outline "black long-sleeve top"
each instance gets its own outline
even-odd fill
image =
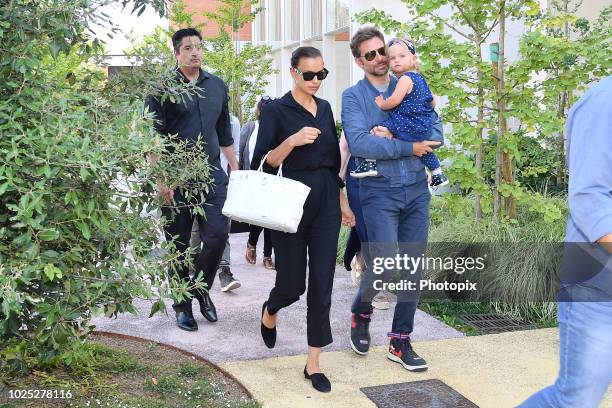
[[[176,135],[180,138],[194,143],[201,136],[204,143],[203,147],[208,157],[209,164],[214,167],[212,173],[217,183],[228,179],[221,169],[220,160],[220,146],[231,146],[233,142],[228,105],[228,95],[226,85],[220,78],[205,71],[201,70],[196,84],[202,91],[201,95],[193,95],[189,98],[174,103],[166,99],[162,105],[156,96],[147,96],[145,103],[147,109],[155,115],[155,129],[164,136]],[[177,79],[187,82],[189,80],[175,67]]]
[[[258,137],[251,164],[251,169],[257,170],[265,154],[277,147],[289,137],[305,127],[311,127],[319,129],[321,133],[314,143],[295,147],[283,162],[283,170],[291,172],[293,170],[314,170],[324,168],[328,168],[338,175],[340,168],[340,153],[335,123],[330,104],[325,100],[314,97],[317,107],[316,117],[294,100],[291,92],[287,92],[283,97],[266,104],[260,115]],[[263,169],[269,173],[275,173],[276,169],[265,163]],[[342,180],[338,177],[339,186],[343,186]]]

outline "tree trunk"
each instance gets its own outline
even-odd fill
[[[483,134],[484,112],[484,91],[482,83],[483,77],[483,73],[479,70],[477,75],[478,83],[477,93],[478,93],[477,132],[477,138],[480,144],[476,152],[475,165],[477,174],[481,179],[483,176]],[[482,211],[482,196],[477,192],[475,202],[475,218],[478,220],[482,219],[483,214]],[[480,43],[481,45],[482,40],[480,32],[475,32],[475,38],[478,49],[478,55],[479,61],[482,61],[482,53]]]
[[[563,127],[558,134],[557,153],[558,168],[557,169],[557,185],[562,186],[565,182],[565,138],[565,130]],[[569,92],[563,92],[560,97],[558,112],[558,117],[561,118],[565,117],[565,111],[569,101]]]
[[[498,139],[496,171],[496,190],[498,190],[502,180],[507,184],[513,184],[512,163],[511,156],[500,148],[507,133],[507,123],[505,115],[506,111],[506,104],[504,92],[505,84],[505,78],[504,74],[505,64],[504,58],[505,46],[505,21],[506,15],[505,4],[505,0],[501,0],[499,14],[499,62],[497,65],[497,94],[498,127],[497,134]],[[504,200],[505,204],[505,214],[511,219],[515,217],[515,197],[509,196]],[[496,199],[500,200],[499,191],[497,191],[498,195]],[[497,175],[499,169],[502,175]],[[498,212],[500,203],[498,201]]]
[[[497,137],[497,143],[495,161],[495,170],[493,212],[494,220],[499,222],[501,209],[501,198],[499,190],[502,179],[502,159],[500,143],[501,142],[500,135],[500,129],[498,124]],[[498,94],[496,103],[498,110],[500,102],[498,79],[499,79],[499,73],[498,62],[492,62],[493,69],[494,85]]]
[[[562,128],[558,134],[557,155],[558,166],[557,171],[557,185],[560,186],[564,185],[566,180],[565,173],[566,172],[565,165],[565,128]],[[564,118],[566,109],[570,102],[571,94],[567,91],[560,95],[558,107],[558,118]],[[567,21],[564,24],[564,36],[567,41],[570,37],[569,25]],[[569,11],[569,0],[565,0],[563,3],[563,10],[566,15]]]

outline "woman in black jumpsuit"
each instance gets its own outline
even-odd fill
[[[273,231],[271,236],[276,255],[277,272],[275,285],[263,306],[261,330],[264,341],[269,348],[273,348],[276,340],[276,325],[277,311],[296,302],[306,289],[306,270],[308,254],[307,334],[309,349],[304,375],[318,391],[327,392],[331,390],[331,382],[320,372],[319,359],[321,348],[333,342],[329,318],[337,247],[340,224],[354,225],[354,217],[342,192],[343,184],[338,176],[340,165],[340,156],[334,118],[329,103],[314,96],[327,74],[320,51],[312,47],[300,47],[294,51],[291,61],[291,74],[295,82],[293,89],[281,98],[267,104],[261,113],[258,137],[251,168],[257,169],[263,157],[270,151],[263,169],[268,172],[276,172],[282,162],[283,176],[299,181],[309,186],[311,190],[304,205],[304,212],[296,234]]]

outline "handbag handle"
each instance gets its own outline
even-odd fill
[[[257,171],[258,171],[262,172],[264,163],[265,163],[268,156],[271,152],[270,150],[269,152],[264,155]],[[281,163],[278,170],[276,175],[280,177],[283,177],[282,172],[282,166],[283,164]]]

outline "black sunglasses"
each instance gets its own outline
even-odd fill
[[[370,51],[364,54],[365,55],[360,55],[360,57],[364,57],[367,61],[371,61],[375,59],[377,53],[381,56],[386,56],[386,47],[384,46],[380,48],[379,49]]]
[[[323,80],[328,76],[329,72],[326,68],[318,72],[310,72],[312,71],[303,72],[296,68],[294,68],[295,72],[302,76],[305,82],[306,81],[312,81],[316,75],[318,80]]]

